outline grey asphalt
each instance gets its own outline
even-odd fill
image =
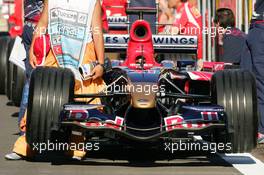
[[[50,157],[48,158],[44,156],[37,158],[33,161],[7,161],[4,159],[4,155],[10,152],[15,141],[18,136],[17,117],[18,108],[14,107],[8,105],[8,101],[6,97],[2,95],[0,98],[0,169],[0,175],[53,175],[57,174],[70,175],[80,175],[84,174],[95,175],[136,175],[192,175],[237,175],[241,174],[237,170],[217,156],[217,155],[202,153],[186,155],[185,153],[176,156],[174,160],[159,160],[154,162],[148,161],[148,156],[156,153],[149,152],[148,154],[144,153],[127,153],[127,155],[131,154],[138,158],[133,161],[127,161],[124,156],[122,160],[118,160],[119,152],[115,152],[111,157],[117,157],[115,161],[105,158],[95,159],[90,158],[88,153],[87,159],[81,162],[70,161],[62,157]]]

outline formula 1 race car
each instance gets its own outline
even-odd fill
[[[192,141],[198,135],[207,142],[230,143],[233,148],[227,152],[237,153],[250,152],[256,147],[257,125],[258,116],[255,79],[250,72],[239,70],[224,70],[224,63],[205,63],[204,71],[195,71],[195,61],[177,61],[165,60],[158,64],[155,59],[155,54],[164,52],[187,53],[196,53],[197,47],[197,36],[178,36],[152,35],[149,23],[142,19],[144,14],[154,14],[157,10],[150,8],[128,8],[126,13],[140,16],[139,20],[133,23],[129,35],[105,35],[105,46],[107,51],[117,52],[127,50],[127,57],[125,61],[112,61],[112,67],[105,72],[104,79],[107,87],[97,94],[74,94],[74,87],[75,81],[73,73],[68,69],[44,67],[38,67],[32,74],[30,88],[27,122],[26,140],[31,146],[38,143],[46,143],[52,139],[59,139],[54,132],[62,132],[67,139],[72,131],[80,132],[90,141],[109,143],[128,144],[132,146],[143,144],[159,145],[166,141],[174,141],[181,140]],[[100,98],[103,104],[99,105],[91,104],[95,98]],[[79,102],[85,98],[90,102]]]

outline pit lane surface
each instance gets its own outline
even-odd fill
[[[0,126],[1,130],[0,135],[0,175],[32,175],[30,174],[47,175],[59,174],[68,175],[77,175],[88,174],[95,175],[100,174],[115,175],[124,174],[147,175],[151,174],[158,175],[168,175],[175,174],[184,175],[238,175],[243,173],[246,174],[262,174],[264,171],[263,163],[257,159],[264,159],[264,153],[263,148],[257,150],[253,152],[254,157],[248,154],[229,156],[201,153],[180,153],[173,156],[177,159],[169,160],[159,160],[154,162],[150,161],[155,153],[153,152],[139,152],[119,151],[108,153],[111,158],[109,159],[102,158],[94,159],[88,157],[84,161],[80,162],[71,161],[58,156],[46,156],[38,157],[33,161],[7,161],[4,159],[4,155],[10,152],[15,141],[18,136],[17,121],[17,116],[18,108],[13,107],[8,105],[8,102],[5,96],[0,96],[0,112],[1,119]],[[131,157],[130,161],[125,160],[126,157]],[[111,160],[115,155],[117,160]]]

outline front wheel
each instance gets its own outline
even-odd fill
[[[75,82],[73,73],[68,69],[57,68],[43,67],[39,67],[34,70],[31,76],[29,94],[29,99],[27,116],[27,120],[26,139],[28,144],[32,146],[33,145],[42,143],[46,143],[52,139],[52,135],[53,131],[58,131],[59,127],[60,118],[63,110],[63,105],[73,101],[74,95],[74,84]]]
[[[221,138],[225,138],[225,142],[230,143],[232,148],[231,153],[241,153],[250,152],[256,147],[257,139],[258,117],[257,103],[256,84],[254,76],[248,71],[240,70],[225,70],[217,72],[213,75],[212,82],[212,91],[213,103],[217,104],[224,107],[226,115],[227,131],[227,135],[219,135],[218,140],[224,140]]]
[[[25,74],[23,70],[19,67],[14,65],[13,71],[13,75],[12,92],[12,96],[11,94],[12,99],[11,99],[14,104],[19,107],[21,102],[23,92],[23,88],[25,83]]]
[[[13,76],[14,78],[14,69],[15,65],[11,62],[9,60],[10,55],[12,51],[14,45],[15,39],[10,39],[10,41],[8,45],[7,56],[6,58],[7,62],[6,60],[7,66],[6,64],[7,72],[7,77],[6,90],[6,94],[9,100],[12,100],[12,87],[14,83]]]

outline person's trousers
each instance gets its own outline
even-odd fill
[[[30,46],[32,41],[33,33],[34,30],[32,26],[26,25],[25,25],[23,30],[22,39],[26,52],[26,59],[24,60],[25,64],[25,72],[26,78],[22,94],[22,98],[21,100],[19,114],[18,118],[18,122],[19,126],[22,119],[25,114],[27,108],[28,102],[29,89],[30,77],[32,70],[32,68],[29,62],[29,54]],[[23,135],[23,132],[20,134]]]
[[[253,65],[253,73],[255,74],[257,85],[258,105],[259,113],[260,114],[259,125],[259,132],[263,134],[264,134],[264,23],[262,24],[255,24],[251,29],[249,32],[247,40],[248,45],[251,53]],[[258,112],[258,111],[254,111],[257,112]]]

